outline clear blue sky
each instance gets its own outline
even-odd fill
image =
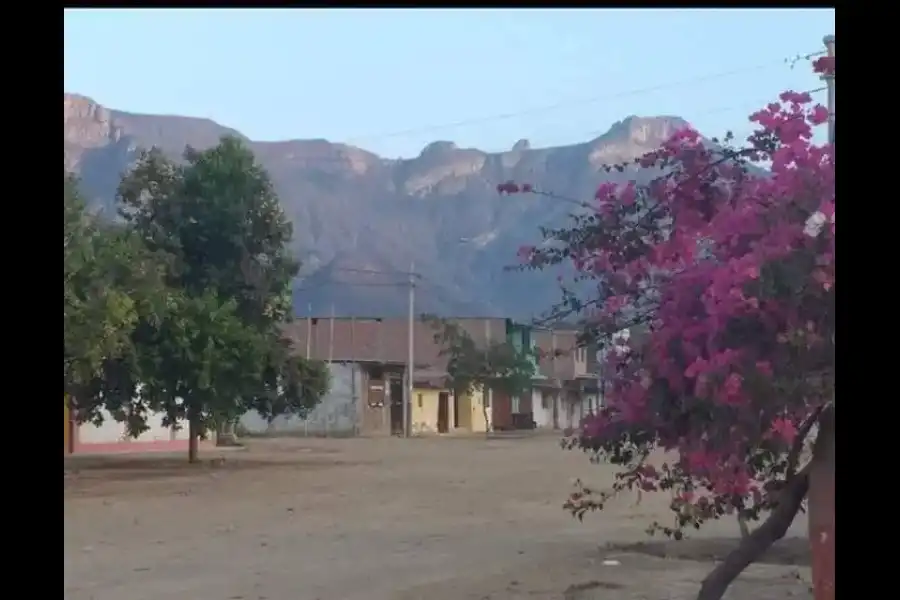
[[[745,115],[786,89],[805,90],[821,86],[804,62],[792,68],[783,59],[821,49],[823,35],[834,32],[834,9],[711,10],[437,9],[403,10],[379,9],[219,9],[69,9],[65,15],[65,90],[89,96],[108,107],[135,112],[177,114],[211,118],[258,140],[317,138],[353,143],[388,157],[416,155],[427,142],[442,139],[487,150],[506,149],[522,137],[537,147],[590,140],[624,116],[673,114],[685,117],[707,135],[748,131]]]

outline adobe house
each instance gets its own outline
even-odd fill
[[[403,318],[327,317],[298,318],[285,327],[285,333],[291,339],[294,352],[324,361],[357,365],[361,372],[362,383],[357,406],[358,432],[363,435],[388,435],[402,431],[402,414],[408,356],[408,320]],[[432,375],[446,373],[446,358],[440,355],[442,349],[435,339],[435,331],[430,323],[417,319],[414,324],[414,371],[428,375],[423,394],[423,410],[426,396],[440,387]],[[484,418],[469,419],[468,415],[474,411],[481,415],[481,398],[457,397],[451,393],[447,399],[450,428],[483,429]],[[480,345],[493,335],[505,336],[506,320],[491,318],[466,318],[453,320]],[[418,398],[414,396],[410,412],[411,420]],[[452,417],[463,414],[458,420]]]
[[[408,322],[402,319],[360,318],[327,318],[299,318],[286,327],[286,333],[292,342],[294,353],[325,361],[353,365],[360,371],[361,387],[357,400],[357,431],[362,435],[389,435],[403,432],[402,412],[408,355]],[[433,338],[418,326],[414,329],[416,350],[416,368],[423,368],[429,366],[419,361],[437,354],[431,348],[434,344]]]
[[[536,381],[532,401],[532,407],[536,428],[561,429],[576,427],[584,416],[598,410],[600,403],[598,377],[594,369],[595,363],[590,360],[590,348],[578,344],[579,331],[575,326],[550,329],[536,329],[533,335],[539,352],[539,367],[542,378]]]

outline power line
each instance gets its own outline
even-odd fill
[[[714,114],[718,114],[740,110],[752,110],[761,107],[770,102],[772,98],[768,98],[752,103],[735,104],[707,109],[693,115],[694,119]],[[807,90],[801,93],[813,94],[826,91],[828,87],[821,87],[813,89]],[[586,133],[585,136],[594,136],[602,134],[607,130],[593,130]]]
[[[508,119],[526,115],[552,111],[570,107],[592,104],[597,102],[632,96],[636,96],[688,85],[696,85],[701,83],[762,70],[785,64],[794,59],[782,57],[776,60],[716,73],[628,90],[585,98],[562,101],[547,105],[512,112],[472,118],[448,123],[412,128],[391,132],[349,138],[346,143],[377,140],[414,135],[447,129]],[[812,56],[812,54],[802,56]]]
[[[564,100],[552,104],[505,113],[478,117],[376,134],[356,136],[333,142],[339,144],[355,145],[361,142],[368,142],[427,133],[472,125],[481,124],[558,110],[571,107],[593,104],[598,102],[647,94],[674,88],[701,84],[707,82],[763,70],[786,64],[793,66],[797,61],[811,58],[820,55],[822,51],[816,51],[748,66],[711,74],[606,94],[584,98]],[[342,156],[335,157],[313,157],[305,160],[311,163],[347,162],[349,158]]]
[[[332,270],[342,272],[369,274],[401,275],[407,277],[412,276],[421,279],[422,275],[418,273],[411,273],[407,271],[395,270],[380,270],[374,269],[352,268],[348,268],[340,267]]]
[[[327,281],[316,282],[316,285],[310,286],[303,286],[294,288],[293,292],[313,291],[328,287],[376,287],[399,288],[406,288],[410,286],[409,281],[383,282],[352,282],[333,280],[325,280]],[[427,281],[420,280],[416,285],[420,287],[429,287],[433,289],[440,289],[440,287]]]
[[[574,205],[584,209],[590,209],[594,207],[591,202],[570,198],[535,188],[530,193],[548,198],[555,201]],[[721,107],[704,112],[697,116],[703,116],[707,114],[711,114],[741,109],[752,109],[763,105],[765,101],[752,104],[734,105],[727,107]],[[544,221],[535,228],[537,230],[547,227],[559,218],[558,214]],[[827,86],[808,90],[802,93],[813,94],[827,90]],[[801,58],[809,59],[813,56],[824,54],[824,51],[808,54]],[[586,135],[594,135],[598,132],[590,132]],[[505,182],[496,181],[494,184],[501,184]],[[551,240],[545,240],[541,243],[545,243]]]
[[[409,283],[405,282],[350,282],[331,280],[317,282],[315,286],[300,287],[294,288],[294,292],[312,291],[326,287],[339,287],[343,286],[350,287],[386,287],[399,288],[408,287]]]
[[[423,280],[423,275],[419,273],[397,270],[383,270],[345,267],[331,269],[333,272],[378,275],[401,276],[407,279],[401,282],[376,282],[362,281],[358,282],[333,280],[333,279],[317,282],[312,286],[303,286],[294,288],[294,292],[308,291],[333,286],[388,287],[406,287],[410,285],[410,278],[417,280]]]

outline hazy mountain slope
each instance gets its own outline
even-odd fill
[[[295,249],[304,263],[304,280],[298,282],[296,297],[297,312],[305,313],[310,302],[315,313],[327,313],[332,303],[339,314],[391,315],[405,311],[407,291],[403,286],[373,285],[369,274],[359,270],[408,271],[411,263],[423,275],[417,311],[463,314],[530,316],[548,308],[558,297],[554,274],[504,273],[503,266],[513,263],[518,246],[539,241],[538,226],[561,223],[574,206],[536,195],[498,196],[495,185],[508,180],[527,182],[568,197],[589,199],[600,182],[611,177],[599,169],[600,165],[629,160],[659,145],[682,120],[676,117],[630,117],[614,125],[606,134],[588,142],[564,147],[532,149],[524,139],[503,153],[487,153],[441,141],[429,144],[415,159],[387,160],[357,147],[320,140],[293,140],[281,142],[249,142],[253,150],[270,173],[286,210],[295,225]],[[139,149],[156,145],[172,156],[178,156],[187,144],[200,149],[215,144],[221,135],[240,133],[206,119],[175,116],[138,115],[104,108],[86,97],[66,93],[64,100],[65,167],[79,174],[93,207],[114,215],[114,191],[120,175],[134,161]]]

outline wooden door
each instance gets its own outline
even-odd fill
[[[512,430],[512,404],[510,396],[498,390],[494,390],[492,402],[492,428],[496,431]]]
[[[439,433],[447,433],[449,430],[449,394],[446,392],[440,392],[438,398],[438,404],[437,425]]]
[[[376,378],[366,375],[364,379],[365,383],[364,391],[365,397],[361,409],[361,432],[365,435],[385,435],[390,433],[389,424],[386,414],[390,408],[385,408],[386,395],[385,390],[385,382],[380,375]]]
[[[403,409],[405,398],[405,393],[402,382],[396,379],[391,379],[389,384],[390,400],[390,411],[391,433],[395,435],[403,435],[405,431],[403,419]]]

